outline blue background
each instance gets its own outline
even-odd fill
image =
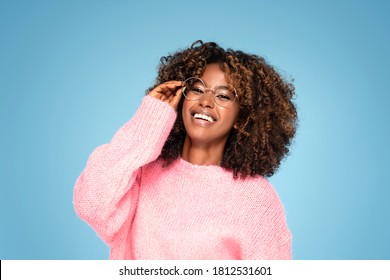
[[[1,134],[0,153],[0,259],[107,259],[109,250],[92,229],[74,214],[72,199],[74,182],[83,169],[89,155],[96,146],[108,142],[117,129],[133,115],[140,103],[146,89],[153,84],[160,57],[181,48],[187,47],[197,39],[219,42],[222,46],[262,55],[287,77],[295,79],[300,126],[289,157],[284,161],[278,173],[270,179],[281,197],[293,236],[293,255],[295,259],[390,259],[390,183],[389,174],[390,142],[389,111],[390,18],[388,1],[190,1],[108,1],[0,1],[0,114]]]

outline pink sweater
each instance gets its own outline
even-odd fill
[[[74,206],[78,215],[93,227],[98,234],[110,247],[110,259],[275,259],[291,259],[291,235],[287,225],[282,205],[275,191],[268,181],[262,177],[242,179],[233,179],[232,173],[218,166],[204,166],[194,165],[180,158],[168,167],[162,167],[162,160],[157,159],[175,121],[176,113],[169,105],[152,97],[146,96],[134,117],[117,132],[110,143],[99,147],[91,154],[85,169],[76,182],[74,193]]]

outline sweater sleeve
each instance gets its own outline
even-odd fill
[[[133,217],[137,202],[141,167],[157,159],[176,119],[176,113],[168,104],[149,96],[145,96],[138,110],[132,119],[121,128],[114,136],[109,144],[102,145],[94,150],[90,156],[84,170],[76,181],[73,198],[75,211],[81,218],[91,225],[101,238],[109,245],[113,242],[115,236],[127,220]]]

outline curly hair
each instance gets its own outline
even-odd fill
[[[192,44],[190,48],[185,49],[161,58],[158,74],[155,84],[146,91],[146,95],[159,84],[172,80],[184,81],[187,77],[201,77],[207,65],[216,63],[220,65],[228,82],[234,85],[237,91],[240,109],[237,121],[237,129],[232,129],[225,145],[221,166],[232,172],[234,178],[260,175],[266,177],[272,176],[278,168],[282,160],[288,153],[291,142],[296,132],[298,115],[293,100],[295,93],[294,85],[286,80],[262,57],[252,54],[248,54],[238,50],[224,49],[214,42],[203,43],[199,40]],[[177,119],[165,143],[160,156],[165,161],[164,166],[168,166],[182,154],[186,133],[182,118],[182,109],[184,98],[183,96],[177,108]]]

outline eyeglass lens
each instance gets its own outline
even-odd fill
[[[214,102],[218,105],[224,107],[229,106],[234,103],[236,96],[235,90],[233,86],[229,85],[220,86],[213,90],[206,88],[205,84],[202,80],[198,78],[193,77],[188,79],[183,83],[185,88],[183,92],[184,96],[189,100],[193,101],[198,100],[208,91],[212,91],[213,93]]]

